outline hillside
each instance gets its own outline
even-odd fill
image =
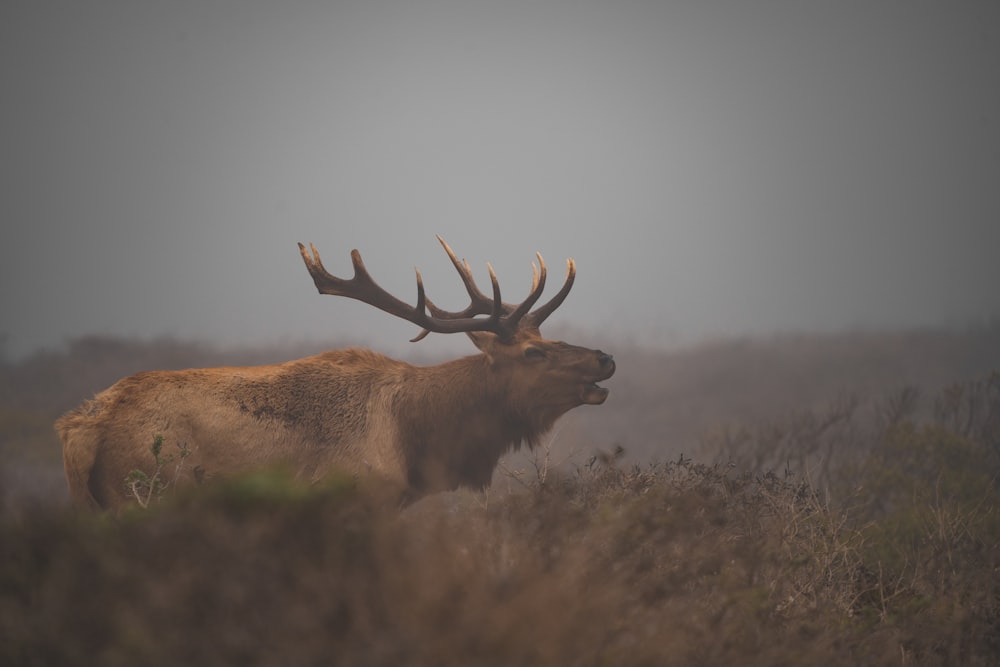
[[[140,342],[91,338],[0,368],[0,664],[47,665],[385,664],[878,665],[996,665],[1000,658],[1000,382],[1000,328],[973,331],[777,337],[765,340],[720,341],[667,352],[609,345],[620,365],[605,406],[576,410],[538,452],[503,462],[488,493],[456,492],[429,497],[402,512],[384,500],[376,484],[337,478],[305,488],[280,470],[258,472],[188,492],[167,491],[119,519],[69,511],[52,421],[59,413],[123,375],[144,369],[266,362],[306,354],[308,348],[230,351],[175,341]]]

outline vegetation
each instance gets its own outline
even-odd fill
[[[783,415],[729,426],[721,412],[696,459],[680,455],[642,460],[611,446],[563,466],[553,450],[570,439],[564,432],[534,459],[507,462],[488,493],[461,492],[430,497],[400,513],[376,488],[344,477],[305,487],[280,470],[263,471],[186,491],[168,484],[184,455],[150,451],[150,469],[162,484],[136,487],[148,503],[119,518],[69,511],[62,502],[11,502],[0,515],[0,665],[249,664],[515,664],[650,665],[781,664],[996,665],[1000,658],[1000,373],[986,371],[939,389],[907,386],[869,400],[835,392],[825,405],[782,403]],[[25,406],[7,405],[4,452],[21,451],[37,429]],[[44,467],[51,455],[39,453],[32,464]]]
[[[124,482],[130,498],[134,498],[141,508],[147,508],[152,501],[157,500],[176,482],[183,467],[184,461],[190,454],[190,450],[185,443],[178,443],[178,454],[162,454],[164,437],[161,433],[154,436],[151,451],[155,465],[154,471],[151,475],[140,469],[131,469]],[[164,469],[171,463],[175,463],[172,476]]]

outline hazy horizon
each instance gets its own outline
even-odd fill
[[[388,351],[472,350],[464,339],[407,343],[416,327],[355,302],[316,294],[295,244],[315,242],[331,274],[350,276],[349,250],[359,248],[375,280],[404,300],[415,301],[414,267],[421,269],[430,297],[445,307],[463,308],[463,286],[433,236],[440,233],[473,267],[481,286],[488,283],[485,262],[494,264],[507,301],[524,298],[536,250],[547,259],[553,294],[571,256],[579,265],[576,285],[551,327],[672,344],[733,335],[970,325],[1000,318],[1000,85],[1000,4],[989,2],[702,3],[472,2],[168,2],[8,2],[0,12],[0,79],[3,83],[0,275],[5,353],[13,358],[85,334],[194,339],[223,345],[322,340],[364,342]]]

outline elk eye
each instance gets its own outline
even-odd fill
[[[535,347],[527,347],[524,351],[524,355],[526,359],[533,360],[537,360],[542,359],[546,357],[545,351],[539,348]]]

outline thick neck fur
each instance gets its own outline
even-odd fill
[[[497,462],[502,455],[526,442],[531,447],[550,428],[558,416],[534,411],[513,387],[510,376],[501,369],[492,368],[488,356],[481,354],[430,367],[412,368],[412,376],[398,395],[398,414],[401,437],[404,441],[409,470],[409,483],[416,490],[423,492],[452,489],[462,486],[480,488],[488,485]]]

